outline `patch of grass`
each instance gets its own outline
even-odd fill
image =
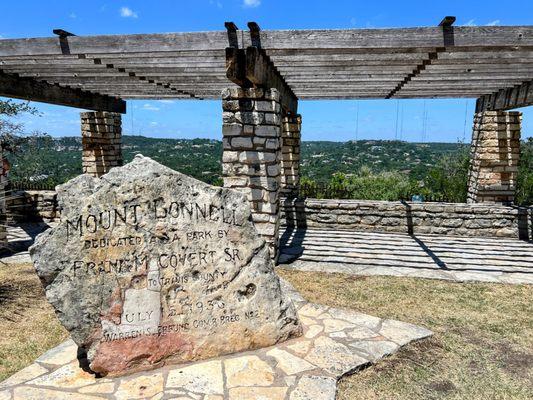
[[[0,381],[4,380],[15,372],[30,364],[41,354],[65,340],[68,336],[67,331],[59,323],[50,304],[46,300],[42,286],[31,264],[0,264]]]
[[[425,279],[389,277],[355,277],[339,274],[329,274],[278,269],[278,273],[290,282],[310,301],[336,307],[345,307],[380,317],[397,319],[426,327],[435,333],[432,338],[408,346],[396,354],[365,370],[345,378],[341,382],[338,398],[343,400],[370,399],[530,399],[533,391],[533,286],[474,283],[457,283]]]

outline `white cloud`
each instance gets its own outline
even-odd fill
[[[471,19],[464,24],[461,26],[477,26],[477,24],[476,24],[474,19]]]
[[[353,26],[357,25],[356,24],[356,19],[352,17],[350,20],[350,24]]]
[[[210,5],[216,5],[219,9],[223,8],[223,6],[220,0],[211,0],[209,1]]]
[[[128,7],[124,7],[126,6],[120,8],[120,16],[126,18],[138,18],[138,16],[137,12],[134,11]]]
[[[77,17],[77,15],[73,12],[72,11],[69,15],[69,18],[74,19],[78,18]]]
[[[159,100],[160,103],[167,104],[174,104],[175,102],[174,100],[166,99],[162,99],[164,100]]]
[[[497,20],[494,20],[486,24],[486,26],[495,26],[500,24],[500,20],[499,19],[495,19]]]
[[[243,0],[243,6],[246,7],[252,8],[257,7],[261,4],[261,0]]]
[[[152,111],[158,111],[161,109],[158,107],[156,107],[151,104],[147,103],[145,103],[142,108],[145,110]]]

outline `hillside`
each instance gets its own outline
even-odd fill
[[[411,178],[422,179],[429,167],[433,166],[444,155],[457,151],[460,145],[455,143],[412,143],[396,141],[364,140],[365,141],[336,142],[314,141],[302,143],[302,175],[320,182],[328,182],[334,173],[340,172],[349,175],[355,173],[363,166],[369,167],[372,172],[397,171]],[[220,184],[222,143],[216,140],[202,139],[163,139],[138,136],[123,136],[124,159],[127,163],[138,153],[148,156],[169,167],[211,184]],[[11,180],[29,179],[46,181],[53,185],[61,183],[81,173],[81,137],[69,137],[57,138],[43,137],[36,139],[37,143],[25,149],[15,157],[11,156],[12,169]]]

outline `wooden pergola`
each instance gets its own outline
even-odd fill
[[[255,226],[268,242],[275,258],[277,251],[281,194],[289,198],[298,195],[301,117],[298,113],[298,100],[344,99],[477,98],[472,141],[472,159],[469,180],[469,201],[513,202],[515,192],[520,140],[520,113],[504,111],[533,104],[533,26],[453,27],[455,17],[445,17],[437,27],[382,29],[261,31],[256,23],[250,22],[246,31],[240,30],[231,21],[225,24],[226,31],[130,35],[76,36],[63,30],[54,30],[56,37],[0,40],[0,96],[45,102],[97,111],[81,113],[81,120],[84,173],[100,176],[121,163],[121,113],[125,113],[127,99],[222,99],[223,112],[223,148],[222,167],[225,185],[246,192],[252,207]]]
[[[297,99],[477,98],[478,110],[507,109],[533,104],[533,26],[519,26],[453,27],[454,17],[446,17],[438,27],[381,29],[297,30],[260,31],[256,23],[249,23],[249,32],[238,30],[234,24],[227,22],[225,31],[155,34],[88,36],[76,36],[62,30],[55,30],[56,37],[0,40],[0,95],[95,110],[125,112],[124,99],[220,99],[221,90],[232,85],[276,87],[281,91],[284,104],[291,109]]]

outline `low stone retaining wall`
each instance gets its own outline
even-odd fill
[[[60,213],[58,208],[56,192],[52,190],[21,190],[9,193],[6,200],[7,216],[8,222],[12,223],[16,222],[43,221],[49,222],[59,220]]]
[[[325,229],[344,229],[383,232],[394,232],[484,237],[502,237],[526,239],[533,239],[533,207],[526,208],[484,203],[477,204],[396,202],[386,201],[295,199],[281,199],[281,223],[288,226],[310,227]],[[59,220],[60,215],[55,191],[30,190],[12,192],[6,200],[8,222],[43,220],[47,222]]]
[[[485,237],[532,238],[533,208],[523,208],[496,204],[422,203],[379,201],[296,199],[281,199],[282,223],[289,226],[309,227],[325,229],[347,229],[383,232],[399,232],[419,234],[430,234]]]

